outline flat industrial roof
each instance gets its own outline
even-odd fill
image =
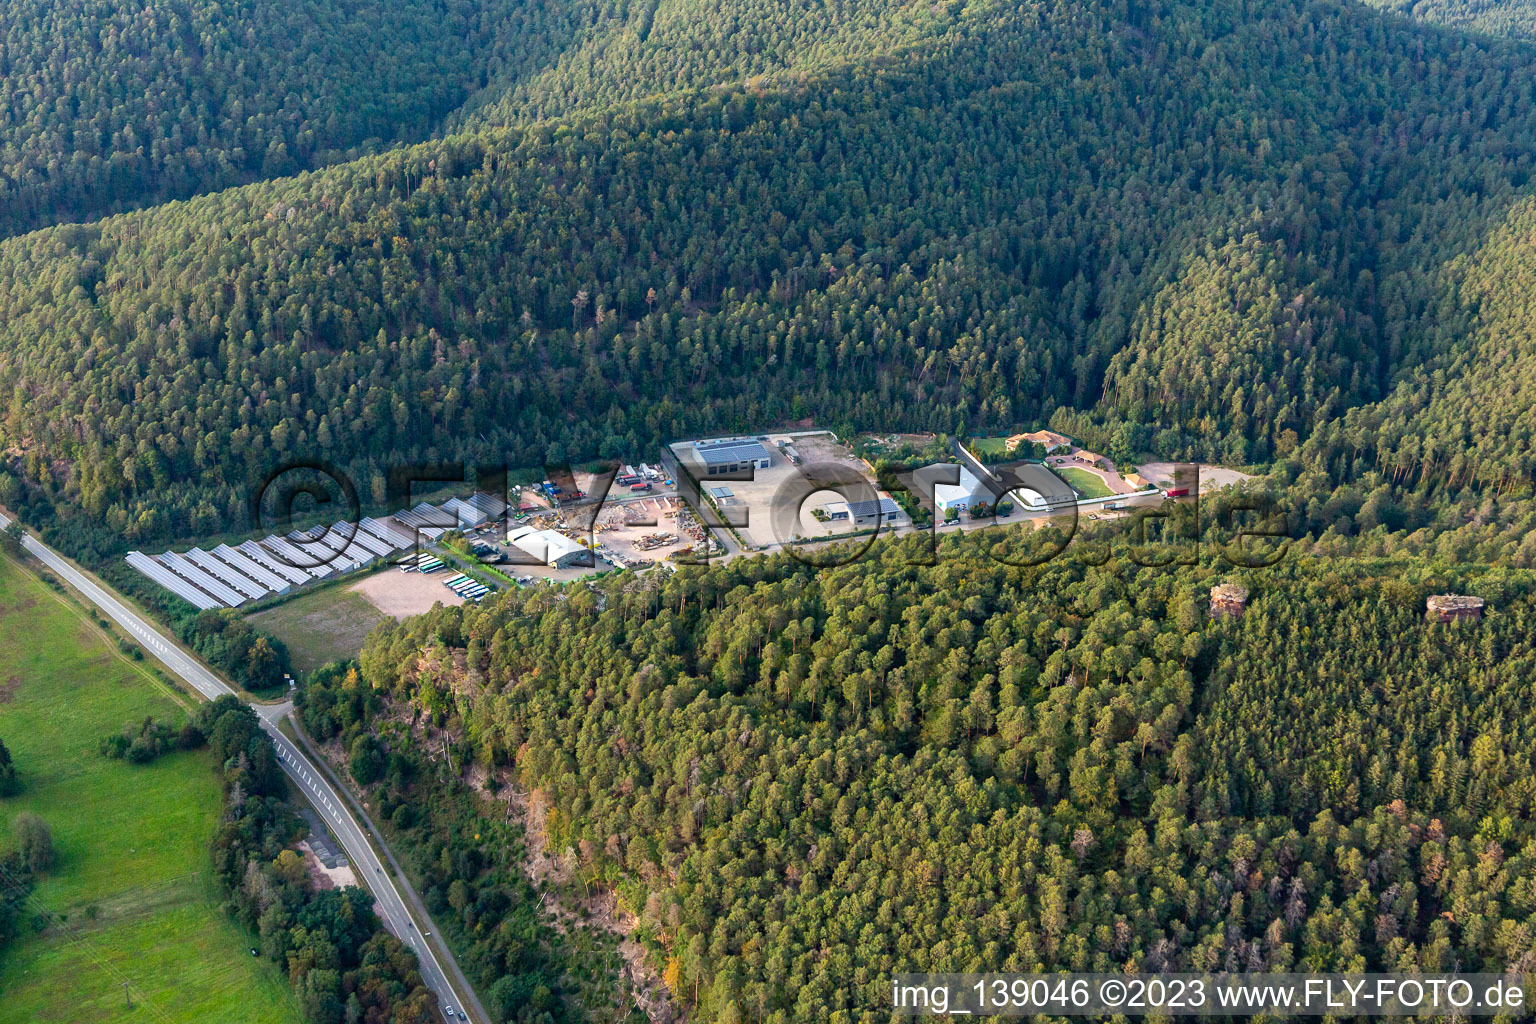
[[[1024,463],[1014,468],[1016,473],[1023,486],[1038,493],[1052,506],[1074,504],[1076,500],[1075,492],[1059,477],[1044,466],[1036,463]]]

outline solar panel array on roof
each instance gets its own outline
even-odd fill
[[[239,545],[238,551],[276,575],[295,585],[302,585],[314,579],[313,575],[290,564],[254,540],[248,540]]]
[[[377,556],[373,549],[360,539],[368,535],[356,525],[345,521],[339,521],[329,527],[318,527],[311,531],[311,535],[321,538],[326,544],[344,555],[349,559],[359,559],[363,562],[370,561]]]
[[[456,526],[456,517],[424,502],[413,509],[396,512],[393,518],[407,527],[419,531],[429,528],[443,529]]]
[[[246,602],[247,598],[213,577],[180,554],[168,551],[159,556],[159,561],[173,572],[228,607],[237,607]]]
[[[250,600],[258,600],[269,595],[270,590],[222,562],[211,554],[198,548],[194,548],[186,553],[187,559]]]
[[[850,515],[855,519],[859,519],[874,516],[878,513],[881,518],[890,519],[902,515],[902,511],[897,503],[893,499],[887,498],[872,499],[852,501],[847,502]]]
[[[357,534],[361,532],[352,524],[342,521],[329,527],[319,526],[299,534],[290,534],[290,539],[302,548],[311,552],[315,558],[327,560],[329,567],[336,572],[349,572],[366,564],[380,556],[357,540]]]
[[[361,560],[365,564],[379,558],[387,556],[393,553],[391,549],[374,538],[356,524],[346,523],[333,527],[333,533],[339,527],[346,527],[342,534],[348,541],[346,550],[348,554]]]
[[[353,545],[362,547],[376,557],[386,557],[394,553],[394,547],[373,536],[359,525],[354,532],[352,538]]]
[[[771,456],[766,447],[759,441],[748,439],[732,439],[712,442],[696,442],[694,446],[697,453],[704,461],[706,465],[711,467],[737,465],[767,460],[771,465]]]
[[[364,531],[390,545],[393,550],[400,550],[413,545],[414,535],[400,526],[391,519],[380,520],[372,518],[364,518],[359,525]]]
[[[226,545],[220,545],[211,553],[229,565],[243,572],[246,576],[261,584],[274,593],[286,593],[291,587],[290,582],[241,552]]]
[[[335,561],[329,556],[338,555],[345,549],[345,539],[334,532],[328,527],[320,526],[304,531],[297,531],[287,534],[285,539],[300,550],[310,553],[315,559],[321,559],[331,562]]]
[[[454,497],[439,507],[443,512],[453,517],[454,524],[461,528],[472,528],[484,521],[482,513],[475,507]]]
[[[441,506],[442,510],[456,517],[458,524],[465,528],[474,528],[485,524],[503,515],[507,507],[505,503],[491,495],[481,492],[477,492],[468,499],[450,499]]]
[[[508,505],[491,493],[478,491],[466,499],[452,498],[439,508],[424,502],[386,518],[365,518],[355,524],[344,521],[289,534],[242,542],[237,548],[222,544],[210,552],[195,548],[184,555],[169,551],[155,558],[136,551],[125,560],[138,571],[202,609],[237,606],[363,566],[415,545],[420,537],[435,538],[458,526],[478,525],[505,513]]]
[[[331,567],[323,561],[325,554],[298,548],[284,539],[275,535],[270,535],[260,542],[263,547],[267,549],[284,564],[305,573],[312,579],[324,579],[331,575],[333,571]]]
[[[153,581],[164,587],[201,610],[213,610],[224,606],[221,602],[203,592],[172,572],[156,560],[138,551],[128,552],[125,560],[129,565]]]
[[[508,507],[505,501],[493,495],[483,491],[477,491],[467,500],[489,517],[493,518],[502,516]]]

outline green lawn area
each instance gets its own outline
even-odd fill
[[[295,668],[302,672],[308,672],[336,660],[354,658],[359,654],[366,636],[386,616],[364,597],[351,591],[346,583],[302,594],[277,606],[251,615],[248,620],[252,625],[282,640],[287,646]]]
[[[281,972],[249,955],[249,939],[220,912],[211,889],[207,848],[221,808],[219,782],[206,752],[175,754],[146,767],[106,759],[96,751],[100,737],[146,715],[180,721],[192,704],[158,680],[146,664],[127,660],[84,612],[0,557],[0,641],[8,655],[0,671],[0,731],[23,777],[23,793],[0,802],[0,842],[9,842],[11,822],[20,811],[33,810],[51,827],[60,863],[35,889],[33,909],[46,928],[21,937],[0,955],[0,1024],[26,1020],[223,1022],[261,1024],[301,1020]],[[136,1009],[125,1009],[123,982],[128,981]]]
[[[1111,496],[1115,493],[1101,478],[1094,474],[1078,468],[1052,466],[1052,470],[1066,481],[1083,498],[1098,498]]]
[[[1000,456],[1007,453],[1006,443],[1008,437],[989,437],[987,438],[973,438],[966,442],[966,447],[977,456]]]

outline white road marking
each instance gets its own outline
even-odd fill
[[[351,860],[373,870],[383,884],[375,883],[375,894],[390,929],[418,954],[423,982],[446,1001],[451,998],[459,1006],[465,1005],[452,988],[431,947],[423,942],[419,947],[408,928],[411,918],[391,876],[383,875],[381,863],[364,838],[362,830],[349,813],[331,804],[329,790],[318,787],[309,772],[310,761],[284,738],[259,705],[250,705],[258,714],[262,728],[273,739],[275,747],[289,766],[288,772],[296,781],[300,776],[329,812],[326,820]],[[25,548],[121,626],[148,640],[148,646],[162,654],[161,661],[209,701],[224,695],[234,695],[234,690],[202,666],[191,661],[115,597],[75,569],[59,555],[28,534],[22,539]],[[10,525],[10,518],[0,513],[0,530]]]

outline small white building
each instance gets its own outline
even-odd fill
[[[1014,500],[1025,508],[1032,511],[1038,511],[1047,509],[1049,505],[1045,497],[1033,489],[1021,487],[1010,491],[1002,500]]]
[[[583,556],[589,554],[588,549],[574,540],[554,530],[542,530],[524,526],[515,528],[508,533],[507,541],[553,568],[568,568],[584,560]]]

